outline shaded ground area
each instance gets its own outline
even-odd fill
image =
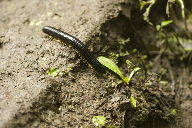
[[[107,117],[107,122],[106,126],[110,124],[120,127],[130,128],[151,127],[158,128],[165,127],[177,127],[170,125],[176,122],[178,127],[182,127],[189,128],[191,117],[190,111],[191,101],[191,90],[188,86],[191,82],[189,77],[177,79],[180,74],[174,73],[178,66],[174,62],[178,60],[171,61],[154,55],[151,59],[144,61],[149,64],[151,62],[154,64],[147,67],[140,58],[143,53],[134,52],[135,48],[139,49],[144,49],[145,44],[141,35],[148,35],[149,39],[154,33],[146,24],[140,23],[141,20],[138,12],[132,8],[133,3],[125,0],[100,0],[96,1],[92,0],[76,1],[66,0],[62,1],[56,0],[41,1],[37,0],[30,1],[24,0],[16,0],[8,1],[4,0],[0,2],[1,13],[0,18],[0,97],[0,127],[43,127],[80,127],[84,128],[89,127],[95,127],[91,121],[93,116],[100,115]],[[75,36],[85,43],[95,55],[109,55],[110,52],[117,52],[121,45],[119,39],[125,39],[129,38],[132,40],[125,46],[132,54],[126,55],[126,59],[129,59],[143,70],[137,74],[129,85],[121,84],[117,83],[118,79],[115,75],[110,73],[104,74],[99,74],[92,70],[84,60],[77,54],[73,48],[59,43],[46,37],[41,31],[42,27],[47,25],[53,26],[58,28]],[[159,69],[163,68],[171,72],[163,77],[169,82],[170,86],[162,86],[159,76],[153,73],[162,75]],[[185,73],[181,76],[192,76],[189,65],[183,65],[181,61],[182,68],[178,68],[178,72]],[[61,71],[58,77],[52,77],[47,75],[47,70],[51,67],[57,68]],[[180,114],[188,119],[179,118],[178,121],[174,120],[175,116],[170,114],[170,110],[180,108]],[[134,97],[137,101],[138,106],[135,109],[130,102],[130,96]],[[122,63],[126,60],[119,58],[119,65],[123,69],[128,68]],[[187,83],[187,88],[182,86]],[[179,71],[187,69],[189,71]],[[171,74],[175,74],[170,77]]]

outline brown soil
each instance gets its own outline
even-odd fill
[[[64,1],[54,0],[43,1],[35,0],[30,1],[24,0],[0,0],[0,7],[1,11],[0,16],[0,76],[0,127],[32,128],[36,127],[40,128],[51,127],[57,128],[64,127],[77,127],[88,128],[95,127],[91,121],[92,117],[96,115],[102,115],[107,117],[107,125],[112,124],[118,127],[133,128],[147,128],[152,127],[156,128],[169,127],[175,127],[171,124],[178,122],[177,127],[190,128],[191,116],[191,89],[182,85],[187,82],[184,78],[180,78],[180,83],[175,82],[174,86],[167,87],[161,86],[157,79],[157,75],[151,75],[147,74],[143,71],[133,78],[132,82],[128,85],[122,84],[118,85],[113,83],[119,79],[112,73],[103,74],[99,74],[92,70],[84,60],[72,48],[45,37],[41,30],[43,26],[49,25],[58,28],[75,36],[85,43],[96,55],[107,54],[101,50],[106,46],[112,47],[107,50],[112,51],[116,45],[116,41],[119,36],[123,37],[132,36],[133,28],[130,28],[131,24],[128,13],[120,13],[126,11],[131,11],[124,8],[131,8],[131,3],[121,0],[86,0],[80,1],[62,0]],[[47,70],[51,67],[56,67],[63,71],[62,75],[55,77],[47,76]],[[168,116],[169,109],[179,107],[181,118],[175,121],[173,116]],[[129,98],[132,95],[137,101],[138,107],[133,108]],[[130,55],[129,58],[136,63],[138,62],[136,55]],[[190,71],[182,76],[192,75]],[[187,83],[191,82],[188,76]],[[137,64],[142,67],[141,63]],[[154,72],[158,72],[153,69]]]

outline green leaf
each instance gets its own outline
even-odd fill
[[[165,86],[166,85],[170,84],[169,83],[168,81],[159,81],[160,84]]]
[[[170,12],[169,8],[170,8],[169,0],[167,2],[166,9],[166,13],[168,16],[169,18],[170,16]]]
[[[102,116],[94,116],[92,119],[93,124],[98,127],[101,127],[105,125],[106,121],[106,117]]]
[[[97,58],[100,63],[112,71],[118,75],[122,78],[123,81],[124,79],[124,77],[122,73],[116,64],[111,60],[105,57],[101,56]]]
[[[142,68],[137,67],[132,70],[134,71],[132,71],[127,79],[127,82],[128,84],[135,73],[136,72]]]
[[[133,107],[136,107],[137,106],[137,102],[135,98],[131,96],[130,99]]]
[[[151,1],[147,1],[150,3],[148,7],[147,6],[146,10],[143,15],[145,21],[149,23],[151,26],[152,24],[149,20],[149,14],[151,9],[154,4],[155,4],[156,0],[149,0]]]
[[[172,20],[168,20],[166,21],[162,21],[161,23],[161,27],[164,27],[168,25],[173,22]]]
[[[172,5],[172,3],[174,3],[178,2],[180,4],[181,10],[181,14],[184,20],[185,18],[185,6],[183,0],[168,0],[166,8],[166,13],[169,17],[170,14],[169,9]]]
[[[176,109],[171,109],[170,111],[170,115],[174,115],[175,116],[177,112]]]
[[[141,0],[139,1],[140,5],[140,10],[144,9],[142,8],[148,3],[146,2]]]
[[[172,3],[173,3],[177,0],[168,0],[167,2],[166,9],[166,13],[168,16],[169,18],[170,16],[170,8],[172,7]]]
[[[54,77],[58,75],[59,71],[59,69],[55,68],[49,68],[47,72],[48,74],[49,75]]]
[[[135,73],[136,72],[142,68],[137,67],[135,68],[134,69]]]
[[[124,77],[123,80],[124,82],[128,84],[129,82],[130,81],[128,77]]]
[[[161,28],[161,25],[157,25],[156,28],[158,32]]]
[[[183,0],[177,0],[180,4],[182,12],[181,10],[181,13],[183,18],[185,19],[185,9]]]
[[[132,64],[132,62],[128,60],[126,60],[127,65],[131,66]]]
[[[162,28],[172,23],[174,21],[170,20],[165,20],[167,21],[162,21],[161,24],[156,26],[157,31],[158,31]]]

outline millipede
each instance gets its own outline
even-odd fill
[[[70,45],[80,53],[85,59],[97,72],[101,73],[105,73],[105,69],[104,67],[93,55],[85,45],[85,44],[80,41],[80,40],[73,36],[67,33],[53,27],[49,26],[46,26],[42,28],[43,32],[56,39],[58,39],[63,42]]]

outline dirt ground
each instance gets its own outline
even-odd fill
[[[145,74],[143,70],[129,85],[122,84],[115,86],[115,81],[119,79],[110,73],[104,74],[97,74],[73,48],[56,42],[55,40],[51,40],[44,35],[41,28],[46,25],[58,28],[75,36],[85,43],[96,56],[107,54],[101,50],[106,46],[112,47],[110,50],[115,46],[117,37],[122,36],[127,37],[126,33],[131,36],[131,29],[128,29],[131,24],[128,21],[129,13],[121,13],[130,11],[130,2],[123,0],[85,0],[81,1],[75,0],[41,0],[34,0],[30,1],[24,0],[0,0],[0,82],[0,127],[15,128],[19,128],[23,127],[28,128],[60,128],[64,127],[69,128],[88,128],[95,127],[91,120],[93,116],[100,115],[107,117],[107,125],[111,124],[117,127],[132,128],[165,128],[176,127],[174,123],[179,127],[190,128],[190,122],[192,121],[191,112],[191,88],[182,85],[192,81],[187,77],[186,79],[182,77],[172,86],[161,86],[156,79],[157,75],[151,75],[147,74],[145,80],[143,77]],[[52,67],[58,68],[61,71],[61,75],[54,77],[48,75],[47,70]],[[180,108],[178,121],[174,120],[174,116],[168,114],[169,110],[173,108]],[[136,97],[139,107],[133,108],[129,98],[131,96]],[[189,70],[184,72],[183,76],[192,76],[190,67]],[[154,73],[158,73],[158,65],[156,69],[152,69]],[[188,68],[180,68],[180,70],[185,70]],[[180,78],[177,75],[174,79]],[[130,58],[136,57],[131,55]]]

